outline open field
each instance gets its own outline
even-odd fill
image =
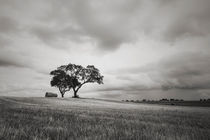
[[[0,97],[0,140],[6,140],[15,139],[22,140],[35,139],[33,140],[45,139],[43,140],[76,139],[96,140],[103,139],[105,140],[110,139],[122,139],[126,140],[130,139],[161,140],[206,140],[210,139],[210,107],[189,107],[146,104],[141,104],[113,101],[92,99],[52,98],[29,98],[7,97]]]

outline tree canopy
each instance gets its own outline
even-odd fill
[[[51,71],[50,74],[51,75],[53,76],[51,82],[51,86],[58,87],[61,94],[63,98],[65,93],[66,92],[72,89],[73,89],[74,95],[73,97],[77,98],[78,96],[77,94],[79,90],[84,84],[89,83],[94,83],[103,84],[103,77],[105,77],[101,75],[99,69],[95,68],[95,66],[93,65],[89,65],[86,67],[82,67],[81,65],[71,64],[71,63],[67,65],[63,65],[59,67],[55,70]]]

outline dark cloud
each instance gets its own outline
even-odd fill
[[[208,13],[210,12],[209,8],[210,2],[205,0],[199,1],[194,0],[192,1],[187,0],[183,1],[178,0],[174,1],[168,1],[168,2],[161,0],[154,2],[149,2],[144,0],[140,1],[133,0],[131,1],[122,1],[114,3],[112,1],[100,2],[96,1],[86,2],[80,1],[74,2],[74,7],[72,12],[75,19],[80,28],[82,28],[88,35],[94,39],[101,48],[108,49],[113,49],[118,47],[122,44],[132,42],[138,39],[138,35],[144,33],[150,37],[154,37],[158,39],[162,39],[166,41],[173,41],[187,37],[196,36],[204,36],[210,33],[209,26],[210,17]]]
[[[122,44],[132,42],[138,39],[138,35],[144,33],[148,36],[153,37],[167,41],[173,41],[187,37],[196,36],[204,36],[210,33],[210,26],[208,23],[210,22],[209,9],[210,2],[205,0],[199,1],[194,0],[192,1],[187,0],[181,1],[182,0],[171,1],[159,0],[155,2],[151,2],[143,0],[139,1],[134,0],[130,1],[119,1],[115,2],[111,1],[102,2],[96,1],[87,2],[81,1],[74,1],[74,7],[69,11],[73,13],[74,18],[81,29],[82,28],[86,33],[86,34],[95,39],[99,47],[106,49],[113,49],[118,47]]]
[[[0,66],[11,66],[22,67],[24,66],[20,65],[17,63],[11,61],[5,60],[0,60]]]
[[[63,0],[59,1],[45,1],[27,2],[24,6],[12,1],[7,2],[3,1],[4,7],[8,7],[7,10],[2,10],[8,12],[8,9],[16,9],[16,12],[20,14],[20,19],[17,17],[9,17],[7,13],[3,12],[4,17],[0,17],[0,31],[15,31],[17,21],[23,19],[22,23],[26,25],[24,30],[33,34],[46,43],[47,43],[61,39],[73,40],[80,41],[86,38],[92,39],[93,44],[95,44],[100,48],[104,50],[110,50],[115,49],[125,43],[135,42],[143,34],[147,35],[151,37],[168,41],[173,41],[191,36],[204,36],[210,33],[210,25],[208,24],[210,21],[209,8],[210,2],[206,0],[196,1],[198,0],[178,0],[172,1],[158,0],[154,2],[143,0],[132,0],[128,1],[122,0],[118,0],[114,2],[110,0],[106,1],[100,1],[94,0],[90,1],[74,0],[68,1]],[[22,13],[27,11],[27,6],[34,10],[39,11],[44,13],[33,13],[36,11],[30,11],[33,15],[36,21],[34,24],[32,19],[31,22],[25,22],[23,21],[29,17],[26,13]]]
[[[4,33],[14,32],[14,31],[18,30],[18,25],[15,20],[12,19],[8,17],[2,16],[0,16],[0,28],[1,34]]]
[[[0,48],[4,47],[10,44],[13,40],[12,41],[12,36],[13,36],[20,31],[19,26],[19,25],[16,21],[9,17],[3,16],[0,15]]]
[[[0,34],[0,48],[1,48],[5,47],[10,44],[10,40],[6,39],[2,36]]]
[[[199,56],[196,54],[190,54],[192,55],[185,56],[180,58],[180,57],[173,61],[167,62],[164,63],[166,64],[162,64],[162,69],[161,71],[164,76],[165,79],[167,79],[165,83],[162,84],[163,89],[174,89],[172,88],[181,89],[210,89],[210,66],[209,61],[210,63],[210,59],[209,55],[205,55],[205,54]]]
[[[210,21],[210,16],[208,13],[210,12],[209,8],[210,2],[206,0],[197,1],[195,0],[179,0],[171,1],[159,0],[157,1],[152,3],[146,8],[145,9],[145,14],[147,10],[148,11],[147,15],[142,25],[144,30],[147,35],[152,35],[152,36],[165,41],[174,42],[174,41],[188,37],[197,36],[204,36],[209,34],[210,33],[209,26],[208,22]]]
[[[56,42],[68,41],[70,40],[76,42],[85,42],[87,39],[84,38],[85,36],[84,32],[78,29],[74,29],[74,27],[70,26],[58,28],[59,27],[49,27],[45,25],[41,25],[39,26],[35,26],[31,28],[29,32],[30,32],[31,35],[36,37],[48,45],[53,46],[59,48],[63,48],[60,46],[55,46],[57,45]]]
[[[73,14],[75,20],[79,26],[81,28],[96,42],[97,46],[104,50],[110,50],[118,48],[121,44],[125,43],[130,42],[136,39],[135,34],[137,30],[135,28],[133,24],[136,21],[134,21],[137,10],[140,6],[141,1],[134,0],[128,1],[118,1],[118,0],[114,2],[112,1],[98,1],[94,0],[90,2],[85,2],[80,0],[78,1],[74,1]]]
[[[0,57],[0,66],[3,67],[7,67],[11,66],[16,67],[27,67],[31,64],[27,63],[27,60],[24,60],[24,56],[23,58],[20,54],[13,53],[15,52],[9,51],[8,52],[7,47],[3,47],[5,48],[1,48]]]

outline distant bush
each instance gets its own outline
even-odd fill
[[[162,98],[164,99],[158,100],[161,101],[170,101],[166,98]]]
[[[185,101],[182,99],[175,99],[171,98],[171,99],[164,98],[158,101],[169,101],[171,102],[176,101]]]
[[[200,99],[200,102],[210,102],[210,98],[208,99]]]
[[[135,102],[139,103],[141,101],[137,100]]]
[[[144,99],[141,101],[145,102],[148,100]]]

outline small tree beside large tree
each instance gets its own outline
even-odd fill
[[[63,65],[59,67],[55,70],[51,71],[50,74],[51,75],[53,76],[51,80],[51,86],[57,87],[58,88],[60,92],[62,97],[64,97],[65,92],[70,91],[72,88],[74,93],[73,97],[75,98],[77,98],[79,97],[77,94],[79,90],[84,84],[89,83],[94,83],[103,84],[103,76],[101,75],[99,70],[92,65],[88,65],[87,67],[82,67],[81,65],[71,64],[71,63],[67,65]]]

